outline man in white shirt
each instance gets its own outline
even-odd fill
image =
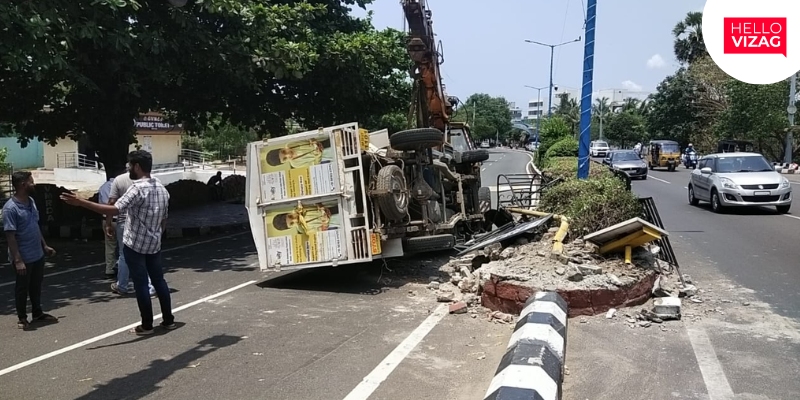
[[[130,271],[122,250],[124,245],[123,244],[124,231],[127,217],[126,212],[122,211],[117,216],[117,223],[114,231],[107,229],[106,236],[116,237],[119,249],[118,268],[117,281],[111,285],[112,292],[122,295],[134,292],[129,285]],[[133,186],[133,181],[127,171],[115,177],[111,187],[108,200],[105,204],[112,205],[119,199]],[[150,296],[154,296],[156,292],[148,276],[148,284]],[[106,223],[108,227],[112,217],[111,215],[106,215]]]
[[[104,237],[105,251],[105,274],[107,278],[115,279],[115,273],[114,269],[117,262],[116,252],[117,250],[117,240],[105,233]],[[110,178],[99,188],[98,197],[98,202],[101,204],[109,204],[109,195],[114,178]],[[109,216],[103,216],[105,217],[102,224],[103,232],[114,231],[116,228],[116,218]]]

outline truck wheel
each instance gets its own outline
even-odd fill
[[[477,149],[475,150],[469,150],[461,153],[460,158],[461,156],[460,163],[465,164],[469,164],[481,162],[488,160],[490,156],[488,151],[484,149]]]
[[[444,142],[444,135],[440,130],[433,128],[420,128],[407,130],[397,132],[390,136],[390,143],[392,148],[399,151],[409,151],[427,148],[431,148],[441,146]]]
[[[491,193],[490,188],[486,187],[480,187],[478,191],[478,202],[479,211],[482,215],[491,209]]]
[[[409,202],[407,186],[404,173],[402,169],[395,165],[389,165],[380,169],[376,181],[376,187],[377,193],[373,197],[379,208],[387,219],[391,221],[400,221],[404,219],[408,212],[408,206]]]
[[[454,236],[449,234],[439,234],[441,235],[423,236],[403,239],[403,248],[405,253],[418,253],[447,250],[452,249],[456,244],[456,240]]]

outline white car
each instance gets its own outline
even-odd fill
[[[604,141],[592,141],[590,145],[590,153],[591,157],[605,157],[609,153],[610,149],[608,143]]]
[[[759,153],[737,152],[735,153],[722,153],[707,155],[700,159],[696,168],[692,172],[687,186],[689,204],[696,205],[701,201],[710,202],[713,211],[719,213],[730,207],[741,207],[774,206],[780,214],[788,213],[791,207],[792,197],[791,183],[779,173],[775,171],[770,163]]]

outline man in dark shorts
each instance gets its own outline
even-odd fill
[[[44,255],[51,256],[55,255],[55,251],[46,244],[39,226],[39,213],[34,200],[30,197],[35,191],[34,181],[30,172],[24,171],[17,171],[12,174],[12,185],[15,191],[14,195],[3,207],[3,227],[8,245],[9,259],[16,271],[15,297],[19,329],[28,329],[29,323],[26,311],[28,296],[31,300],[33,321],[57,322],[57,318],[43,312],[41,304],[41,293],[44,274]]]

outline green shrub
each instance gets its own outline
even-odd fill
[[[578,157],[553,157],[551,158],[547,158],[542,171],[546,175],[553,178],[571,179],[577,177],[578,163]],[[589,177],[592,178],[613,176],[609,169],[601,164],[593,162],[590,162],[590,172]]]
[[[596,176],[586,180],[569,179],[550,188],[541,196],[540,209],[543,211],[566,216],[569,220],[569,230],[572,237],[579,237],[608,227],[632,218],[641,216],[642,211],[636,195],[631,191],[626,190],[624,182],[614,176]]]
[[[571,137],[569,138],[565,138],[560,140],[549,147],[545,154],[545,159],[548,159],[556,157],[578,157],[578,149],[579,145],[578,141]]]

